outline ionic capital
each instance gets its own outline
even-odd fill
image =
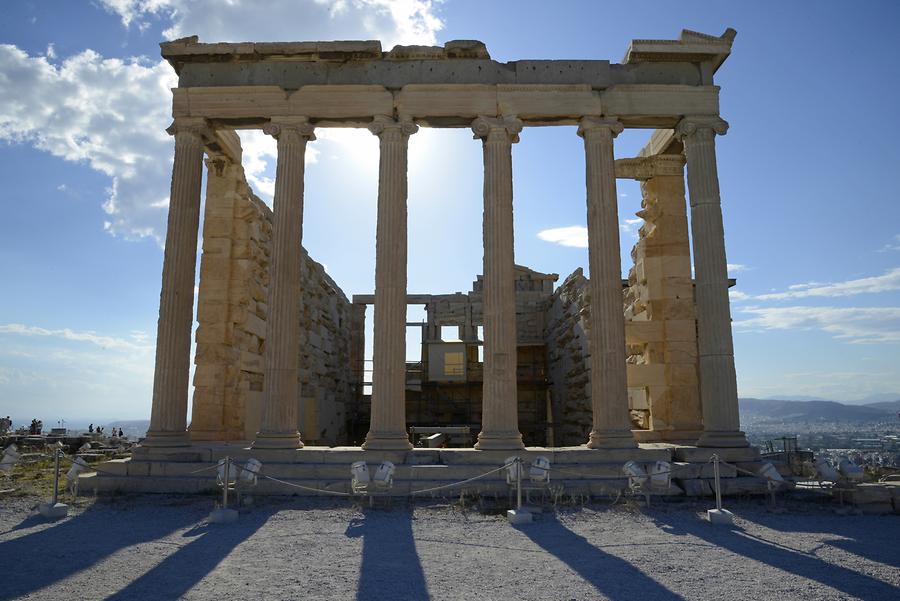
[[[309,121],[307,117],[273,117],[270,121],[263,126],[263,132],[277,139],[284,133],[289,132],[293,133],[309,141],[315,140],[314,127]]]
[[[472,129],[475,139],[482,139],[486,141],[490,141],[499,137],[504,137],[512,143],[517,143],[519,140],[519,134],[523,128],[523,122],[515,116],[500,117],[502,118],[488,117],[478,117],[472,124]]]
[[[675,128],[675,135],[677,139],[682,140],[697,137],[703,139],[713,139],[716,134],[723,135],[727,132],[729,125],[726,121],[717,116],[687,116],[682,119]]]
[[[193,117],[177,117],[173,122],[166,130],[169,134],[178,138],[184,136],[196,137],[200,142],[205,142],[215,139],[215,130],[211,127],[205,118]]]
[[[216,177],[220,177],[224,174],[225,168],[229,166],[231,162],[227,156],[223,154],[213,153],[204,161],[210,173],[215,172]]]
[[[402,135],[407,137],[416,133],[419,128],[411,119],[406,119],[394,120],[391,116],[383,115],[376,115],[373,120],[368,126],[369,131],[376,136],[380,136],[387,131],[397,131]]]
[[[620,121],[613,117],[607,117],[603,118],[597,117],[585,117],[580,120],[576,134],[583,138],[590,134],[599,133],[602,135],[609,135],[611,140],[623,131],[624,127]]]

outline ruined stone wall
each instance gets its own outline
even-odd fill
[[[483,363],[478,360],[479,345],[477,327],[483,324],[483,281],[480,275],[469,293],[430,295],[425,299],[427,318],[424,334],[423,373],[428,374],[429,351],[441,340],[440,327],[445,326],[458,326],[460,339],[465,342],[466,366],[465,381],[424,381],[420,391],[413,389],[407,393],[407,423],[420,425],[449,424],[480,424],[482,405]],[[515,289],[517,336],[517,392],[519,427],[527,445],[547,445],[547,372],[543,333],[550,300],[557,275],[540,273],[521,266],[515,266]]]
[[[554,441],[557,446],[570,446],[583,444],[587,440],[592,424],[592,413],[590,383],[588,325],[590,314],[587,280],[580,267],[569,276],[553,294],[550,300],[544,336],[546,340],[548,371],[554,425]]]
[[[252,440],[259,426],[262,410],[267,304],[273,212],[248,188],[241,165],[226,163],[211,166],[208,177],[198,299],[198,322],[191,432],[192,440]],[[298,426],[306,442],[325,444],[345,443],[346,431],[345,403],[356,399],[358,371],[351,368],[352,361],[362,354],[363,317],[359,307],[354,307],[325,271],[301,248],[300,320],[297,326],[300,348],[298,360],[300,387]]]
[[[637,214],[645,220],[639,231],[639,239],[632,251],[634,266],[630,271],[625,310],[629,392],[633,420],[642,428],[639,439],[649,441],[694,442],[703,428],[699,394],[696,319],[683,176],[655,176],[641,182],[642,210]]]
[[[271,223],[271,211],[252,194],[245,181],[242,166],[221,161],[216,165],[210,162],[204,218],[198,304],[193,407],[190,429],[192,440],[247,440],[253,438],[258,420],[247,417],[259,414],[262,404],[263,364]]]
[[[304,442],[335,445],[347,443],[347,405],[352,404],[360,390],[356,378],[362,375],[352,368],[353,359],[362,355],[360,334],[364,329],[364,307],[352,304],[338,286],[327,274],[322,265],[312,260],[304,249],[301,267],[300,322],[299,332],[300,352],[300,387],[299,426]]]

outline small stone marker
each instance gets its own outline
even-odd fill
[[[38,507],[39,513],[45,518],[54,520],[63,518],[67,516],[69,508],[68,504],[48,502],[49,503],[41,503]]]
[[[707,511],[707,518],[711,524],[720,525],[734,525],[734,514],[725,509],[711,509]]]

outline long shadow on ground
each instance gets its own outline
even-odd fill
[[[834,538],[823,537],[827,545],[873,561],[900,568],[900,546],[897,539],[900,534],[900,521],[894,516],[840,516],[828,514],[826,518],[815,515],[773,514],[762,513],[742,517],[767,528],[784,532],[817,532],[833,536]]]
[[[237,522],[230,524],[203,524],[185,533],[184,537],[194,537],[194,539],[118,592],[108,597],[106,601],[144,600],[148,599],[161,600],[172,600],[179,599],[207,575],[242,542],[250,538],[271,517],[271,512],[258,509],[251,513],[241,516]]]
[[[900,588],[867,575],[818,558],[747,533],[736,527],[713,526],[694,515],[682,514],[660,514],[652,516],[664,530],[674,535],[691,535],[734,553],[787,572],[815,581],[851,596],[863,599],[900,599]],[[798,525],[784,530],[801,531]],[[891,545],[897,542],[885,540],[884,544]],[[771,528],[778,528],[777,524],[767,526]],[[895,534],[886,538],[896,539]],[[816,528],[820,533],[826,530]],[[757,519],[757,523],[767,524]],[[874,545],[880,544],[872,539]],[[896,560],[896,551],[893,555]]]
[[[647,575],[628,561],[605,552],[589,543],[584,537],[574,532],[559,522],[554,514],[544,514],[538,522],[517,527],[519,531],[545,550],[567,565],[601,593],[613,601],[666,601],[683,600],[683,598]]]
[[[198,519],[197,513],[180,509],[176,511],[159,511],[152,507],[144,506],[129,508],[115,507],[103,504],[94,504],[82,513],[41,530],[0,543],[0,557],[5,558],[2,563],[4,571],[3,584],[0,588],[0,600],[12,599],[40,590],[81,571],[88,569],[121,549],[162,538]],[[33,518],[28,518],[13,531],[38,524]]]
[[[357,596],[357,601],[368,601],[430,598],[422,566],[415,545],[412,529],[412,511],[403,510],[384,512],[367,511],[363,518],[353,518],[344,534],[349,537],[363,537],[362,557]]]

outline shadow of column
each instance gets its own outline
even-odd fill
[[[854,516],[820,515],[812,514],[800,516],[788,514],[773,514],[761,513],[754,515],[741,517],[763,527],[782,532],[812,533],[817,532],[834,536],[835,538],[823,540],[823,544],[840,549],[868,560],[895,567],[900,567],[900,545],[897,540],[900,523],[891,528],[895,516]]]
[[[270,516],[268,512],[258,510],[248,514],[242,514],[237,522],[230,524],[203,524],[185,534],[185,536],[195,536],[194,540],[184,546],[138,578],[116,593],[108,597],[106,601],[144,600],[151,599],[164,601],[179,599],[206,576],[242,542],[253,536],[256,531],[266,523]]]
[[[356,599],[360,601],[430,599],[423,569],[415,545],[412,529],[412,510],[394,511],[366,511],[364,517],[352,519],[344,533],[350,538],[361,537],[363,545],[360,572]]]
[[[187,511],[158,511],[151,507],[142,507],[125,510],[95,504],[80,514],[37,532],[0,543],[0,557],[7,558],[1,562],[5,573],[0,591],[0,601],[33,593],[79,572],[89,569],[121,549],[159,539],[197,520],[201,516]],[[29,518],[10,532],[38,523]],[[117,512],[129,518],[119,523]]]
[[[795,575],[815,581],[851,596],[863,599],[900,599],[900,588],[867,575],[786,547],[776,542],[766,540],[745,532],[737,527],[714,526],[693,515],[674,515],[661,514],[653,517],[664,531],[674,534],[691,535],[733,553]],[[884,544],[896,544],[896,532],[890,536],[891,542]]]
[[[683,600],[683,598],[649,576],[628,561],[605,552],[588,542],[586,538],[572,531],[559,522],[554,514],[544,514],[539,522],[515,527],[524,535],[543,549],[567,565],[601,593],[613,601],[668,601]]]

